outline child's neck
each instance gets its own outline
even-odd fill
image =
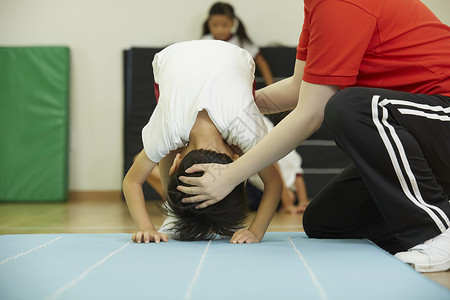
[[[211,150],[220,153],[224,153],[233,158],[233,154],[230,148],[223,139],[222,135],[217,129],[214,124],[205,110],[203,110],[198,113],[196,121],[193,126],[190,133],[189,138],[189,142],[183,151],[183,154],[186,154],[191,151],[197,149],[202,149]]]

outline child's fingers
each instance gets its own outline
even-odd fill
[[[149,243],[150,241],[150,233],[148,232],[144,232],[143,238],[145,243]]]
[[[242,244],[246,242],[248,238],[246,235],[244,235],[240,236],[240,237],[236,239],[234,243],[238,244]]]
[[[142,239],[142,235],[143,235],[142,231],[138,231],[136,234],[136,241],[137,243],[141,243]]]
[[[166,242],[168,241],[168,236],[166,234],[158,233],[154,235],[154,239],[155,243],[160,243],[161,241]]]
[[[244,233],[245,229],[241,229],[237,231],[233,234],[233,235],[230,241],[232,243],[237,243],[240,239]]]
[[[152,232],[146,231],[139,231],[137,232],[132,234],[132,238],[131,238],[133,242],[140,243],[142,242],[147,243],[153,242],[158,243],[161,241],[167,242],[169,237],[165,234],[159,234],[161,233],[153,234]]]
[[[238,243],[254,243],[258,242],[258,241],[253,234],[249,231],[247,233],[239,239]]]
[[[259,242],[259,241],[251,231],[247,229],[242,229],[238,231],[232,236],[232,237],[230,241],[232,243],[238,244],[247,243],[255,243]]]
[[[252,241],[252,235],[247,232],[245,234],[241,236],[237,242],[238,244],[247,243],[251,243]]]
[[[159,234],[156,234],[154,237],[154,242],[156,243],[160,243],[160,238]]]
[[[168,236],[165,234],[160,234],[161,236],[161,240],[165,242],[169,241],[168,240]]]

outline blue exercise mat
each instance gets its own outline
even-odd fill
[[[366,240],[320,240],[307,238],[303,232],[269,232],[261,243],[237,245],[221,239],[198,242],[182,242],[171,240],[166,243],[135,244],[130,242],[130,234],[58,234],[8,235],[0,236],[0,299],[143,299],[209,299],[307,299],[431,299],[450,299],[450,290],[436,283],[404,264]]]

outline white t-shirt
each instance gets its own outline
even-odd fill
[[[260,113],[254,101],[253,90],[255,64],[248,52],[236,46],[226,42],[213,40],[197,40],[177,43],[167,47],[155,55],[153,62],[155,83],[159,85],[159,98],[158,103],[148,123],[142,130],[143,145],[147,156],[154,162],[158,162],[170,152],[188,144],[190,132],[200,111],[205,110],[225,141],[230,145],[237,145],[244,153],[262,139],[268,132]]]
[[[253,58],[256,58],[260,51],[259,47],[257,46],[253,43],[244,40],[241,45],[238,35],[232,35],[231,38],[226,41],[227,42],[240,47],[248,51]],[[213,35],[211,34],[207,34],[202,37],[202,39],[207,40],[215,40]]]

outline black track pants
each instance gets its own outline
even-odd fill
[[[391,253],[403,251],[438,235],[450,227],[450,97],[425,95],[370,88],[348,88],[339,92],[330,99],[325,110],[325,121],[338,145],[352,158],[353,164],[347,168],[324,188],[311,202],[304,215],[303,224],[305,231],[309,237],[324,238],[367,238]]]

